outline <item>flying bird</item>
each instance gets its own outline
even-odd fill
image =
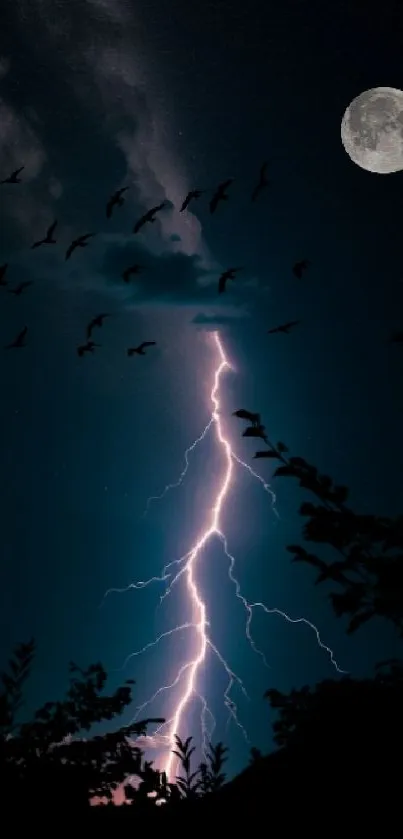
[[[102,346],[98,344],[97,345],[94,341],[90,340],[89,339],[86,343],[77,347],[77,353],[79,357],[83,357],[85,353],[92,353],[94,352],[94,348]]]
[[[22,330],[17,336],[14,341],[9,344],[5,346],[5,349],[17,348],[21,348],[26,346],[25,340],[27,334],[28,328],[26,325]]]
[[[307,270],[311,263],[308,259],[303,259],[303,260],[296,262],[293,267],[293,272],[295,276],[299,279],[301,279],[304,272]]]
[[[7,280],[5,278],[8,266],[8,263],[5,263],[0,266],[0,286],[7,286],[8,284]]]
[[[235,279],[236,273],[244,269],[238,267],[230,268],[223,272],[219,278],[218,285],[218,294],[225,292],[227,282],[231,279]]]
[[[58,223],[56,219],[51,226],[47,230],[46,235],[43,239],[39,240],[32,245],[31,248],[34,249],[44,244],[55,244],[56,240],[53,236],[55,230]]]
[[[24,290],[33,284],[33,281],[23,281],[13,289],[9,289],[9,293],[18,296],[20,296]]]
[[[105,319],[111,316],[107,313],[101,313],[93,318],[89,323],[86,330],[88,341],[91,337],[91,335],[94,328],[97,327],[101,328]]]
[[[25,167],[23,166],[18,169],[14,171],[5,179],[1,181],[0,180],[0,185],[3,184],[16,184],[21,183],[21,178],[17,177],[22,171]]]
[[[65,260],[68,260],[71,256],[74,250],[79,247],[86,247],[88,244],[88,239],[92,238],[96,234],[92,233],[87,233],[89,234],[84,234],[74,239],[68,248],[66,252]]]
[[[391,340],[392,343],[403,343],[403,331],[395,333],[392,337]]]
[[[235,178],[230,178],[225,181],[219,184],[217,188],[214,193],[209,205],[210,207],[210,213],[214,213],[220,201],[228,200],[228,195],[226,191],[233,182]]]
[[[137,233],[147,222],[151,223],[155,222],[157,213],[167,206],[165,201],[152,208],[143,215],[136,223],[133,229],[133,233]]]
[[[258,437],[262,439],[266,442],[267,441],[265,427],[259,423],[258,425],[254,425],[246,428],[242,435],[244,437]]]
[[[122,274],[123,279],[126,284],[130,281],[130,277],[131,275],[135,275],[141,272],[142,268],[142,266],[137,264],[133,264],[135,265],[130,266],[123,271]]]
[[[259,413],[252,413],[245,409],[240,409],[235,411],[232,415],[238,418],[243,419],[249,422],[254,426],[260,426],[260,422],[261,422]]]
[[[200,190],[194,189],[196,190],[191,190],[186,196],[184,200],[180,209],[180,212],[183,212],[188,206],[191,200],[197,199],[201,197],[203,195],[204,191],[205,190]]]
[[[123,193],[130,188],[126,186],[115,191],[109,199],[106,206],[106,215],[109,220],[112,215],[114,206],[121,206],[125,203],[125,199],[122,197]]]
[[[144,351],[145,348],[151,346],[156,345],[156,341],[152,341],[148,342],[142,342],[139,346],[135,347],[128,348],[127,353],[128,356],[131,357],[135,354],[143,355],[147,354]]]
[[[284,324],[274,328],[268,330],[268,334],[284,333],[287,334],[289,333],[290,329],[299,324],[301,322],[298,320],[293,320],[295,321],[288,322]]]
[[[256,201],[260,194],[269,183],[266,174],[268,164],[266,161],[261,167],[259,175],[259,180],[252,193],[251,198],[252,202]]]

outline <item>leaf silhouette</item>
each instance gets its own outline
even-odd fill
[[[340,505],[345,504],[348,498],[349,491],[347,487],[343,486],[335,486],[332,492],[332,498],[333,502]]]
[[[245,429],[242,435],[244,437],[261,437],[261,431],[258,427],[250,426]]]
[[[300,515],[305,516],[310,516],[315,515],[318,509],[318,507],[311,502],[303,502],[300,507]]]
[[[280,459],[278,453],[272,450],[264,450],[262,451],[257,451],[254,455],[254,459],[261,458],[275,458]]]
[[[301,457],[295,456],[289,458],[289,463],[294,466],[302,469],[307,468],[308,465],[305,459]]]
[[[324,561],[313,554],[309,553],[299,546],[287,546],[287,551],[294,554],[293,561],[298,562],[305,562],[311,565],[319,570],[323,573],[326,573],[328,566]]]
[[[359,613],[352,618],[349,623],[347,631],[349,635],[350,634],[354,633],[360,626],[375,616],[375,613],[373,609],[368,609],[367,611]]]
[[[277,468],[274,473],[274,477],[281,476],[294,476],[298,477],[298,474],[295,469],[294,466],[290,465],[286,465],[278,467]]]

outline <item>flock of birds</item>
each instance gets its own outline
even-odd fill
[[[102,346],[93,340],[93,329],[102,327],[105,319],[109,317],[109,313],[100,313],[91,320],[86,329],[86,341],[77,347],[77,354],[81,358],[88,353],[92,354],[96,348]],[[229,200],[228,190],[235,178],[228,178],[211,191],[212,195],[209,204],[210,213],[214,214],[220,203]],[[155,223],[158,213],[172,205],[171,202],[163,201],[146,212],[137,220],[133,228],[133,234],[137,234],[145,225]],[[124,186],[114,192],[109,198],[106,205],[106,217],[110,220],[116,207],[121,207],[125,202],[124,194],[130,187]],[[69,245],[65,254],[65,261],[69,260],[76,250],[87,247],[90,241],[96,234],[91,232],[76,237]],[[218,294],[222,294],[226,291],[228,282],[235,279],[237,274],[245,269],[239,267],[229,267],[221,273],[218,279]],[[261,166],[258,180],[251,194],[251,199],[254,203],[263,191],[270,183],[267,176],[267,162]],[[32,244],[31,248],[36,249],[42,246],[58,244],[55,234],[58,223],[56,219],[46,231],[45,236]],[[184,212],[190,203],[199,199],[210,190],[192,189],[185,198],[178,212]],[[28,329],[26,325],[11,343],[5,346],[5,350],[26,347]],[[126,267],[121,276],[125,283],[129,283],[131,278],[139,274],[144,269],[139,263]],[[146,341],[135,347],[128,347],[127,356],[144,355],[146,348],[157,345],[155,341]],[[293,320],[268,330],[268,334],[283,333],[288,334],[291,329],[298,325],[301,321]],[[11,184],[18,184],[22,182],[21,173],[25,167],[21,166],[0,182],[0,185]],[[300,280],[310,264],[307,258],[294,263],[293,270],[295,276]],[[34,281],[23,281],[13,288],[6,289],[12,294],[19,297]],[[0,266],[0,287],[8,287],[6,276],[8,266],[7,262]]]
[[[214,214],[221,202],[227,201],[229,197],[228,191],[235,178],[228,178],[212,190],[191,189],[183,200],[178,212],[184,212],[191,202],[198,200],[207,192],[213,192],[209,204],[210,213]],[[109,317],[108,313],[100,313],[91,320],[86,329],[86,341],[77,347],[77,354],[81,358],[88,353],[93,353],[96,348],[102,346],[93,340],[93,329],[102,327],[104,320]],[[137,234],[145,225],[155,223],[158,214],[173,203],[164,201],[145,212],[137,221],[133,228],[133,234]],[[124,186],[115,191],[109,198],[106,205],[106,218],[111,219],[115,207],[122,207],[125,202],[124,194],[130,187]],[[65,261],[69,260],[77,249],[86,248],[96,233],[85,233],[75,238],[69,245],[65,254]],[[241,267],[229,267],[221,273],[218,279],[218,294],[222,294],[226,291],[228,282],[236,279],[237,274],[245,269]],[[261,165],[258,181],[251,194],[251,201],[255,202],[269,184],[267,173],[268,162]],[[44,237],[33,243],[31,248],[36,249],[42,246],[57,244],[55,233],[58,223],[56,219],[48,228]],[[29,327],[25,326],[11,343],[5,346],[5,349],[20,348],[25,346]],[[294,276],[300,280],[310,266],[310,261],[305,258],[296,262],[292,268]],[[146,341],[135,347],[128,347],[127,356],[145,355],[145,349],[156,345],[156,341]],[[138,275],[144,267],[136,263],[125,268],[121,276],[125,283],[129,283],[132,276]],[[268,330],[268,334],[287,333],[301,322],[298,320],[292,320]],[[0,182],[0,186],[8,184],[18,184],[22,182],[21,173],[25,167],[21,166]],[[33,284],[33,281],[24,281],[7,291],[17,297]],[[7,287],[6,273],[8,268],[7,262],[0,266],[0,287]],[[394,334],[390,340],[394,343],[403,344],[403,331]]]

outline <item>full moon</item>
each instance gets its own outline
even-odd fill
[[[385,174],[403,170],[403,90],[386,87],[378,87],[365,91],[353,100],[344,113],[341,125],[341,137],[344,148],[354,163],[371,172]]]

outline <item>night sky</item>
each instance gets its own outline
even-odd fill
[[[380,85],[403,88],[400,17],[383,3],[383,18],[371,21],[365,2],[283,2],[220,0],[210,3],[114,0],[5,0],[0,31],[0,180],[23,164],[22,183],[0,187],[0,264],[8,262],[9,287],[28,279],[34,282],[19,298],[0,287],[0,344],[6,345],[28,324],[28,347],[0,354],[0,459],[1,491],[0,664],[18,641],[36,636],[38,653],[27,706],[60,696],[66,685],[69,659],[84,665],[100,659],[111,674],[111,686],[134,677],[134,702],[124,721],[164,683],[172,682],[188,656],[193,636],[182,630],[121,668],[127,656],[164,631],[191,619],[180,584],[156,612],[163,585],[104,597],[105,590],[159,575],[163,565],[189,551],[204,527],[225,463],[213,430],[191,457],[185,482],[144,511],[147,499],[181,476],[186,448],[201,434],[211,415],[210,393],[217,357],[212,329],[217,329],[234,370],[223,374],[220,391],[223,426],[237,454],[270,482],[273,464],[253,461],[254,442],[241,437],[243,425],[230,414],[241,406],[260,413],[269,435],[351,488],[351,505],[361,511],[394,514],[402,510],[403,353],[389,336],[403,326],[403,270],[401,254],[403,175],[372,175],[352,163],[341,145],[340,124],[346,106],[363,90]],[[234,480],[221,520],[245,596],[314,622],[342,668],[357,676],[371,673],[375,661],[397,653],[397,643],[389,627],[374,622],[349,638],[307,566],[292,564],[284,546],[300,541],[302,492],[287,478],[273,481],[278,519],[263,488],[235,463]],[[256,612],[251,629],[270,667],[251,651],[244,637],[245,613],[228,578],[228,560],[217,537],[202,551],[197,578],[207,604],[211,638],[244,683],[249,700],[235,687],[231,695],[253,746],[271,749],[271,715],[262,693],[271,686],[284,690],[338,675],[310,628]],[[228,679],[211,652],[199,682],[218,721],[215,736],[230,746],[229,773],[241,770],[250,748],[233,722],[227,727],[223,695]],[[230,199],[211,216],[205,194],[183,215],[177,211],[190,188],[210,189],[231,176]],[[95,338],[103,346],[82,360],[76,353],[89,320],[101,311],[111,315]],[[135,237],[131,231],[139,215],[167,198],[174,205]],[[165,693],[143,713],[171,717],[179,693]],[[180,733],[200,739],[200,700],[196,697]],[[107,221],[104,208],[110,193],[128,184],[125,203]],[[218,274],[230,265],[246,268],[218,299]],[[271,184],[254,204],[249,198],[265,159]],[[85,232],[97,232],[87,248],[63,259],[70,240]],[[57,245],[30,250],[57,217]],[[144,357],[127,358],[126,349],[145,340],[158,342]],[[302,321],[289,335],[268,335],[266,330],[293,318]],[[119,275],[134,261],[146,267],[128,286]],[[292,265],[306,256],[312,263],[302,281],[293,276]]]

